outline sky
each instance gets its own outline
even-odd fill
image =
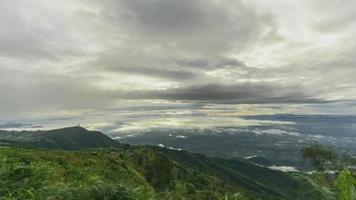
[[[300,114],[356,114],[356,15],[356,0],[291,0],[287,1],[279,0],[63,0],[1,0],[0,8],[0,128],[6,128],[67,126],[80,123],[90,128],[107,131],[133,130],[150,127],[198,127],[239,125],[245,122],[237,116],[283,113]]]

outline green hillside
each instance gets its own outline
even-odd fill
[[[81,127],[69,127],[67,128],[44,131],[4,131],[0,130],[0,143],[4,146],[17,146],[21,147],[44,148],[56,149],[69,150],[78,150],[80,149],[91,148],[110,147],[119,145],[118,142],[113,140],[107,136],[100,132],[94,131],[89,131]]]
[[[241,162],[217,159],[210,159],[201,155],[156,148],[129,147],[125,148],[115,148],[74,152],[51,150],[41,150],[14,148],[4,148],[0,149],[1,166],[0,171],[0,194],[3,199],[225,199],[294,199],[295,195],[300,194],[299,188],[303,189],[305,195],[299,195],[297,199],[324,199],[325,194],[303,178],[296,179],[294,175],[278,172]]]
[[[1,199],[91,199],[189,199],[263,199],[280,200],[289,199],[314,200],[331,199],[332,194],[326,189],[322,189],[312,181],[300,173],[287,173],[271,170],[246,161],[211,158],[198,154],[150,146],[136,146],[120,144],[99,132],[91,132],[79,127],[74,127],[49,131],[29,132],[0,132],[1,145],[0,152],[0,193]]]

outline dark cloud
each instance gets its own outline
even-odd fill
[[[198,76],[196,73],[180,70],[173,70],[161,68],[151,67],[141,67],[134,66],[130,67],[110,67],[104,68],[112,72],[118,72],[126,74],[130,74],[141,75],[149,77],[177,80],[182,81],[195,78]]]
[[[188,59],[184,59],[176,60],[176,63],[180,66],[184,67],[188,67],[204,69],[213,69],[220,68],[218,69],[225,68],[232,68],[241,67],[239,68],[248,67],[243,62],[235,58],[230,58],[227,57],[223,58],[214,58],[216,59],[210,58],[204,58]]]
[[[273,19],[269,16],[258,14],[253,8],[246,5],[239,1],[229,2],[230,6],[213,1],[197,1],[183,0],[177,1],[155,0],[133,0],[131,1],[108,1],[103,12],[104,19],[125,27],[136,41],[143,43],[154,43],[169,49],[188,51],[200,51],[201,53],[218,54],[237,47],[241,49],[251,42],[259,40],[263,37],[271,37],[267,34],[261,35],[267,29],[271,30],[275,29]]]
[[[109,108],[108,111],[121,112],[127,112],[132,111],[136,112],[141,111],[160,111],[177,110],[175,111],[184,110],[197,110],[203,108],[205,104],[201,103],[194,102],[184,103],[185,104],[171,102],[169,105],[155,104],[157,105],[148,104],[150,105],[136,105],[122,106],[113,108]]]
[[[324,103],[327,101],[303,93],[301,88],[295,87],[289,87],[268,83],[249,83],[247,84],[237,84],[231,85],[215,84],[211,84],[196,86],[191,86],[166,90],[154,91],[132,91],[125,93],[126,98],[160,99],[171,100],[182,100],[203,102],[207,103],[240,104],[251,104],[280,103]]]
[[[227,21],[226,16],[223,9],[220,7],[215,8],[210,6],[210,3],[195,1],[194,2],[187,0],[174,1],[154,0],[148,0],[144,1],[140,0],[132,0],[130,1],[121,1],[120,4],[124,9],[127,9],[125,15],[121,15],[120,17],[125,17],[126,20],[134,26],[136,26],[145,31],[162,34],[188,34],[194,32],[198,28],[204,27],[210,23],[213,24],[212,20],[218,20]]]

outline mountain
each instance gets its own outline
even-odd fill
[[[101,133],[88,131],[79,127],[74,127],[49,131],[31,132],[13,132],[12,136],[26,133],[19,138],[27,138],[27,140],[10,141],[6,146],[13,144],[17,147],[8,147],[0,148],[0,156],[2,160],[0,172],[0,196],[18,199],[133,199],[270,199],[306,199],[328,199],[332,194],[328,190],[320,188],[303,173],[286,173],[258,166],[246,161],[212,158],[199,154],[151,146],[120,145]],[[9,138],[11,133],[5,132],[2,138]],[[83,149],[74,152],[61,150]],[[38,148],[53,148],[58,150],[41,149],[34,149]],[[31,148],[18,148],[22,146]],[[102,146],[107,148],[96,148]]]
[[[68,128],[58,129],[54,130],[42,131],[18,131],[20,132],[12,131],[0,131],[0,139],[3,144],[7,144],[13,146],[17,146],[37,148],[48,148],[52,149],[73,150],[78,150],[80,149],[91,148],[110,147],[119,145],[119,143],[113,140],[107,136],[100,132],[94,131],[89,131],[81,127],[70,127]]]

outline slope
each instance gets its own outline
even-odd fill
[[[53,195],[71,195],[80,194],[84,195],[94,191],[99,194],[106,194],[105,189],[110,194],[116,195],[115,191],[120,191],[135,199],[147,199],[151,198],[158,199],[220,199],[224,198],[233,199],[320,199],[329,199],[330,195],[329,191],[321,189],[302,174],[280,172],[261,167],[246,161],[211,158],[202,155],[151,146],[136,146],[120,144],[99,132],[88,131],[79,127],[73,127],[49,131],[29,132],[14,132],[16,136],[27,139],[4,141],[0,142],[6,146],[29,147],[33,149],[8,147],[0,149],[1,160],[0,181],[1,191],[5,192],[0,196],[25,195],[29,192],[39,199]],[[32,148],[50,148],[66,150],[75,150],[82,149],[81,151],[69,152],[58,150],[36,150]],[[55,189],[51,186],[61,186],[65,191]],[[10,132],[5,132],[8,140]],[[107,147],[99,149],[92,148]]]
[[[67,128],[44,131],[22,131],[18,132],[14,131],[0,131],[0,138],[5,144],[7,140],[8,145],[13,146],[27,147],[38,148],[46,148],[68,150],[76,150],[88,148],[110,147],[119,145],[118,142],[113,140],[107,136],[100,132],[94,131],[89,131],[81,127],[69,127]]]

